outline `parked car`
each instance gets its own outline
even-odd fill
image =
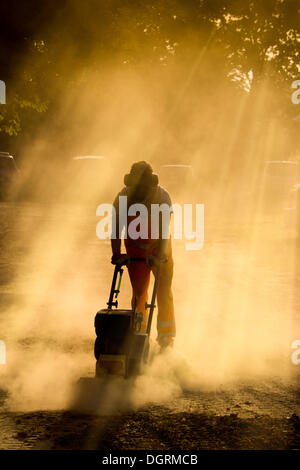
[[[109,202],[113,195],[110,195],[111,177],[112,168],[109,159],[104,156],[89,155],[87,156],[75,156],[68,162],[62,188],[62,198],[66,201],[74,203],[94,203],[99,204],[103,202]]]
[[[0,152],[0,195],[1,199],[6,198],[10,195],[13,185],[17,182],[19,171],[15,162],[14,157],[7,152]]]
[[[286,211],[287,226],[295,230],[300,237],[300,182],[292,186],[289,192],[288,204],[287,204],[285,209]]]
[[[282,210],[290,204],[290,191],[299,181],[300,172],[298,161],[284,160],[281,161],[273,160],[266,162],[264,170],[262,185],[263,183],[263,204],[265,209],[272,210]]]

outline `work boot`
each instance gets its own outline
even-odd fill
[[[161,353],[165,351],[168,348],[173,348],[174,343],[174,339],[175,338],[166,336],[161,338],[158,341],[160,347],[160,351]]]

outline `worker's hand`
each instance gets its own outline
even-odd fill
[[[128,265],[130,260],[130,257],[126,254],[116,253],[112,255],[111,262],[114,265],[120,265],[120,266],[124,265]]]

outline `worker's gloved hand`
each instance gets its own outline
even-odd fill
[[[147,257],[146,262],[146,263],[148,267],[157,266],[161,264],[159,263],[164,263],[168,261],[167,257],[164,255],[159,255],[157,256],[151,255]]]
[[[111,262],[114,265],[128,265],[130,260],[130,257],[126,254],[116,253],[112,255]]]

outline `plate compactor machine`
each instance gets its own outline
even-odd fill
[[[121,282],[124,270],[122,266],[132,263],[148,263],[147,258],[128,258],[126,262],[115,266],[109,299],[107,303],[108,308],[100,310],[96,315],[95,320],[96,341],[94,347],[94,352],[96,360],[96,377],[100,378],[111,375],[115,375],[123,377],[127,379],[138,375],[142,372],[143,366],[147,361],[149,353],[149,341],[159,277],[160,271],[160,265],[158,261],[155,271],[155,276],[152,295],[150,304],[146,303],[145,307],[146,311],[149,309],[148,320],[146,329],[142,333],[143,314],[136,309],[137,301],[132,309],[118,309],[118,297],[120,290]]]

